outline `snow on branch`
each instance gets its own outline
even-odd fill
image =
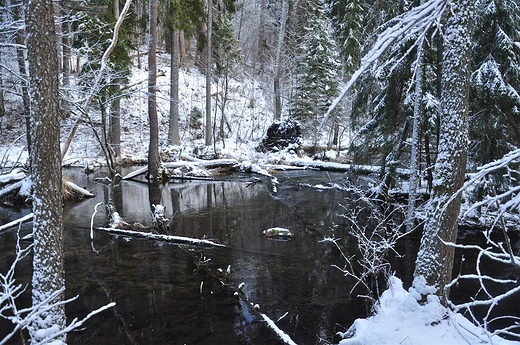
[[[429,29],[434,26],[440,26],[440,20],[448,4],[448,0],[431,0],[393,19],[394,24],[387,28],[384,32],[380,34],[376,42],[368,53],[362,58],[360,66],[353,74],[351,78],[345,86],[340,94],[332,103],[325,114],[318,128],[318,132],[322,130],[325,123],[332,112],[337,106],[352,86],[357,80],[372,64],[376,63],[383,53],[396,41],[406,41],[415,36],[417,36],[415,43],[406,53],[409,54],[412,48],[421,45]]]
[[[273,330],[284,343],[290,345],[297,345],[291,338],[288,334],[283,331],[276,325],[274,321],[270,319],[267,315],[263,314],[261,314],[262,317],[267,324],[270,329]]]
[[[102,56],[100,69],[97,73],[94,84],[90,89],[92,90],[88,96],[80,110],[80,114],[77,117],[72,128],[71,129],[63,146],[61,154],[62,159],[64,158],[69,148],[76,131],[84,115],[88,114],[88,110],[92,101],[99,91],[99,87],[104,77],[104,73],[107,68],[107,63],[108,59],[118,42],[119,30],[126,16],[132,2],[132,0],[126,0],[125,4],[115,25],[113,36],[111,43]]]
[[[112,234],[142,238],[147,238],[155,240],[177,243],[187,244],[192,245],[202,245],[218,247],[225,247],[225,245],[214,242],[209,240],[203,239],[198,239],[186,237],[169,235],[164,235],[138,231],[126,230],[122,229],[110,228],[98,227],[97,230],[107,232]]]
[[[26,308],[19,309],[16,302],[19,296],[26,291],[26,286],[17,283],[14,277],[17,264],[30,253],[33,247],[32,244],[24,248],[20,247],[20,238],[18,233],[16,248],[16,256],[8,271],[4,274],[0,273],[0,318],[4,318],[12,323],[13,329],[0,340],[0,345],[4,345],[16,334],[30,325],[37,316],[46,313],[57,306],[64,305],[76,299],[78,296],[65,300],[61,300],[57,302],[51,302],[64,293],[65,287],[53,292],[43,300],[38,303]],[[68,326],[61,330],[51,328],[47,337],[40,341],[32,344],[39,345],[48,344],[61,335],[66,334],[82,326],[86,320],[99,313],[116,305],[112,302],[91,312],[87,316],[81,320],[74,319]]]

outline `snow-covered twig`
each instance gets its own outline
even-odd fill
[[[270,329],[273,330],[284,343],[290,345],[297,345],[291,338],[288,334],[283,331],[275,324],[273,320],[272,320],[266,315],[262,313],[261,315],[264,320],[267,324]]]
[[[44,299],[38,303],[26,308],[18,309],[16,301],[19,296],[26,291],[26,287],[20,284],[16,284],[14,277],[15,270],[18,263],[30,253],[33,247],[32,244],[23,249],[20,245],[20,238],[18,233],[16,248],[16,257],[6,274],[0,274],[0,317],[10,321],[13,325],[13,329],[0,340],[0,345],[4,345],[17,333],[21,330],[26,329],[37,316],[46,313],[50,310],[58,306],[63,305],[75,300],[78,296],[69,299],[56,302],[52,302],[65,291],[65,287],[51,293]],[[86,317],[81,320],[74,319],[67,327],[50,334],[44,339],[33,344],[43,345],[51,342],[58,337],[82,326],[86,320],[99,313],[115,305],[114,301],[89,313]]]
[[[104,205],[104,203],[102,202],[100,202],[95,205],[94,211],[91,217],[90,232],[90,237],[92,241],[94,238],[94,231],[93,226],[94,218],[98,211],[97,210],[99,206]]]
[[[8,223],[1,226],[0,227],[0,232],[4,231],[19,225],[24,222],[31,220],[32,220],[33,216],[33,213],[31,213],[18,219]]]
[[[76,131],[85,113],[88,113],[88,110],[92,101],[99,91],[99,86],[104,77],[104,73],[107,67],[107,63],[109,56],[112,52],[117,44],[118,41],[119,29],[129,10],[132,0],[126,0],[125,4],[115,25],[114,30],[113,37],[109,46],[105,51],[102,57],[100,70],[97,73],[94,84],[91,88],[91,92],[85,101],[80,112],[75,121],[68,135],[63,147],[61,154],[62,159],[64,158],[69,148]]]
[[[328,118],[350,89],[360,76],[373,64],[379,59],[382,55],[396,40],[400,41],[404,41],[417,35],[419,36],[408,52],[422,42],[429,29],[436,25],[439,25],[442,16],[448,4],[448,0],[430,0],[421,5],[416,7],[409,11],[394,19],[395,24],[390,26],[380,35],[370,51],[362,58],[360,66],[353,74],[351,78],[345,86],[339,96],[334,100],[325,114],[318,128],[318,133],[322,130]]]
[[[76,318],[64,329],[44,339],[39,342],[34,344],[38,345],[42,345],[47,344],[53,340],[60,336],[68,333],[82,326],[87,320],[96,315],[110,308],[115,306],[116,304],[115,302],[111,302],[91,312],[86,316],[83,319],[79,320]]]

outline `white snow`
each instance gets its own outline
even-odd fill
[[[452,345],[483,344],[518,345],[520,342],[510,341],[488,334],[475,326],[461,314],[454,313],[441,305],[437,296],[431,294],[436,290],[427,286],[420,278],[414,281],[413,287],[406,291],[403,287],[401,280],[396,277],[389,277],[389,287],[382,295],[376,307],[375,315],[366,319],[357,319],[350,329],[341,336],[350,338],[341,340],[339,345],[382,345],[386,344],[427,345]],[[428,293],[427,302],[421,305],[418,301],[423,293]]]

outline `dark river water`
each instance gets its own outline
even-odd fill
[[[332,189],[315,190],[300,184],[341,183],[343,174],[308,171],[276,173],[279,184],[275,192],[267,178],[252,184],[253,176],[240,174],[225,176],[214,181],[195,181],[171,182],[161,188],[149,189],[147,184],[126,180],[113,190],[76,171],[65,171],[76,183],[94,192],[95,198],[65,204],[65,221],[64,230],[67,297],[79,296],[65,307],[68,319],[81,318],[93,310],[113,301],[117,305],[89,319],[82,329],[68,334],[68,344],[276,344],[280,342],[249,304],[257,305],[259,312],[267,315],[298,344],[325,344],[339,342],[335,332],[345,331],[355,319],[367,316],[364,300],[350,292],[354,283],[331,265],[343,266],[339,251],[329,242],[320,242],[324,237],[335,236],[349,255],[357,253],[356,240],[347,234],[348,224],[342,213],[351,206],[351,197],[348,193]],[[166,208],[166,217],[173,218],[168,234],[209,239],[227,245],[223,248],[199,248],[96,232],[92,242],[89,235],[91,216],[97,203],[107,202],[110,194],[119,213],[127,223],[138,222],[146,226],[151,224],[150,204],[163,204]],[[399,244],[399,252],[404,256],[393,261],[394,269],[406,285],[410,284],[420,233]],[[5,272],[13,260],[16,235],[15,230],[0,235],[0,271]],[[272,227],[289,228],[295,237],[289,242],[264,238],[262,231]],[[0,207],[0,220],[2,224],[28,213],[27,209]],[[32,258],[28,257],[17,268],[17,280],[22,283],[30,282]],[[108,225],[104,212],[99,212],[94,221],[95,227]],[[8,331],[10,325],[0,319],[0,340]],[[235,298],[234,293],[242,283],[245,298]],[[28,294],[20,299],[20,306],[28,305],[30,298]],[[22,226],[22,234],[29,233],[31,224]],[[11,344],[20,344],[18,336]]]

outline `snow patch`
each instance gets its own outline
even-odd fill
[[[511,345],[520,343],[485,334],[482,330],[474,325],[460,314],[454,313],[442,306],[437,296],[432,294],[436,291],[435,287],[428,286],[423,277],[414,279],[413,287],[406,291],[403,287],[402,281],[396,277],[390,277],[388,289],[383,293],[377,306],[374,315],[366,319],[357,319],[347,332],[339,333],[340,337],[347,338],[340,341],[339,345],[408,344],[434,345],[443,344],[456,345],[479,344],[504,344]],[[422,304],[418,302],[425,293],[427,297],[426,302]]]

